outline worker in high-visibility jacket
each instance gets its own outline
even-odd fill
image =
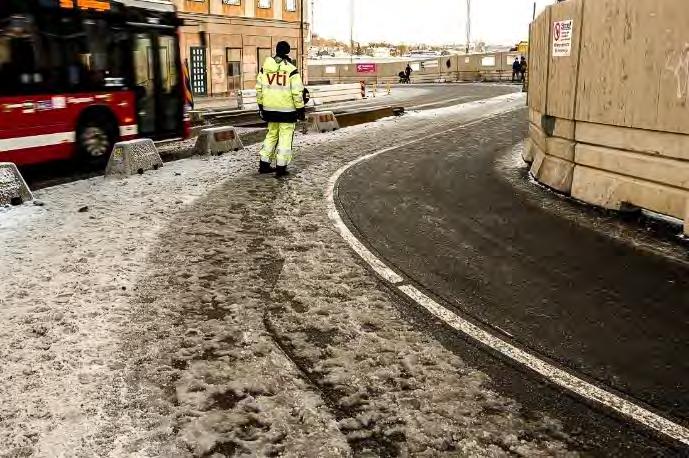
[[[287,168],[293,157],[293,141],[297,120],[305,120],[304,86],[300,74],[288,56],[291,50],[290,45],[286,42],[282,41],[277,44],[275,57],[268,57],[265,61],[257,78],[256,91],[260,117],[268,123],[268,131],[260,155],[259,173],[268,173],[275,172],[277,178],[288,174]],[[271,167],[274,159],[276,163],[276,168]]]

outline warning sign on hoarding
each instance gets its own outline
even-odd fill
[[[366,64],[358,64],[356,65],[356,69],[357,73],[376,73],[376,64],[364,63]]]
[[[573,20],[568,20],[564,21],[556,21],[553,25],[553,51],[552,53],[553,57],[569,57],[571,54],[573,30]]]

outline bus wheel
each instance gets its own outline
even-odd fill
[[[89,163],[98,163],[102,164],[107,161],[117,137],[117,127],[113,122],[104,117],[95,117],[80,124],[77,130],[77,140],[79,147],[80,156]]]

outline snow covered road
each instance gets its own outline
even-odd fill
[[[558,421],[527,410],[490,389],[490,380],[408,322],[399,310],[400,297],[388,290],[361,262],[330,224],[324,194],[329,177],[340,167],[360,155],[523,105],[523,95],[512,95],[455,107],[417,113],[328,134],[298,137],[293,177],[285,181],[255,175],[257,145],[232,156],[171,162],[160,171],[115,182],[98,178],[42,190],[36,195],[46,206],[25,206],[0,213],[0,313],[4,325],[0,331],[0,445],[0,456],[215,456],[252,455],[321,456],[473,455],[568,455],[572,443]]]

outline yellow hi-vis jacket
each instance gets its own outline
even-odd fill
[[[304,86],[297,68],[288,60],[277,57],[267,57],[257,78],[256,88],[258,105],[262,106],[263,118],[267,122],[290,123],[296,123],[298,119],[298,110],[303,110],[305,105],[303,96]]]

